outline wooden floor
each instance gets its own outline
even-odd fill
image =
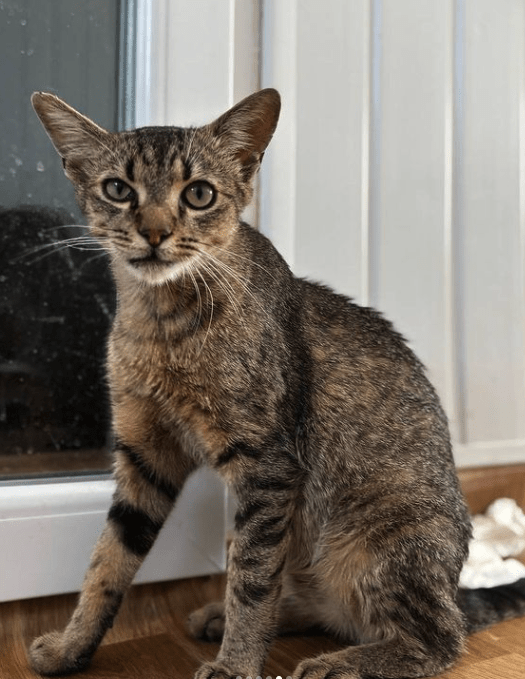
[[[201,662],[215,657],[219,645],[192,641],[185,632],[184,621],[193,609],[221,597],[224,585],[223,576],[135,586],[126,599],[114,627],[109,631],[90,668],[81,675],[84,679],[168,679],[190,678]],[[0,679],[27,679],[36,677],[28,668],[25,653],[26,644],[40,633],[64,626],[75,604],[76,595],[61,596],[0,604]],[[525,618],[500,624],[470,638],[466,653],[454,669],[442,675],[443,679],[525,679]],[[503,496],[512,497],[525,507],[525,467],[510,467],[501,469],[461,472],[461,480],[473,512],[482,511],[492,499]],[[339,648],[329,637],[296,637],[280,638],[274,643],[263,677],[288,677],[302,658]]]

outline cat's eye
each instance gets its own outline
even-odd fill
[[[182,195],[185,202],[188,206],[194,209],[204,209],[210,207],[214,203],[216,196],[216,191],[208,182],[202,181],[196,181],[186,187]]]
[[[117,178],[105,180],[103,185],[106,196],[114,201],[121,202],[129,202],[136,196],[135,191],[125,182]]]

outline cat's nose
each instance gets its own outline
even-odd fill
[[[156,248],[169,237],[173,229],[173,215],[164,206],[154,205],[145,205],[139,212],[137,216],[136,227],[138,232],[152,247]]]
[[[162,242],[168,238],[171,233],[171,229],[167,226],[166,226],[150,225],[144,224],[139,227],[138,232],[152,247],[158,247]]]

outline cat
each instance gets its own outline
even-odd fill
[[[44,675],[68,674],[84,669],[113,621],[123,596],[169,514],[189,474],[204,464],[216,470],[238,497],[234,536],[229,548],[225,602],[214,602],[191,615],[188,628],[195,637],[222,641],[217,658],[196,670],[195,679],[259,676],[275,634],[321,627],[345,643],[341,650],[301,661],[293,679],[432,677],[452,665],[461,653],[467,634],[502,619],[525,614],[525,581],[489,590],[458,590],[458,580],[472,531],[455,471],[446,416],[421,364],[399,333],[377,311],[359,306],[322,285],[295,277],[268,239],[239,218],[252,197],[254,178],[277,124],[281,99],[274,89],[265,89],[249,96],[209,125],[194,128],[150,127],[118,133],[107,132],[52,94],[34,93],[32,104],[57,150],[93,234],[107,251],[118,293],[117,310],[108,343],[107,370],[112,406],[116,490],[103,532],[93,553],[76,609],[64,632],[51,632],[35,640],[28,651],[33,669]]]

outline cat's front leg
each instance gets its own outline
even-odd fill
[[[86,667],[108,628],[112,625],[124,594],[129,587],[136,573],[153,544],[183,484],[185,475],[179,473],[179,480],[166,481],[150,470],[141,452],[119,443],[115,452],[117,487],[104,529],[94,549],[76,608],[70,621],[64,631],[47,633],[34,641],[29,650],[29,659],[34,671],[44,675],[63,675],[77,672]]]
[[[226,594],[224,607],[225,619],[223,640],[215,662],[206,664],[195,674],[195,679],[224,679],[231,676],[254,677],[261,675],[269,646],[277,632],[282,581],[290,542],[292,518],[300,482],[300,475],[294,460],[284,455],[270,458],[258,466],[249,466],[250,471],[235,486],[240,505],[235,518],[235,533],[229,551]]]

